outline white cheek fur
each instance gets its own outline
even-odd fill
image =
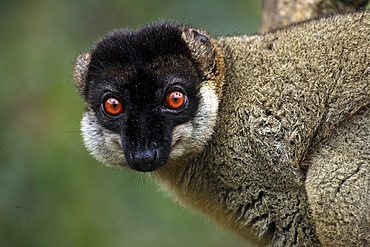
[[[83,114],[83,117],[81,121],[81,131],[84,143],[85,146],[90,153],[94,157],[99,161],[109,166],[126,166],[126,160],[123,153],[121,146],[121,139],[119,135],[113,132],[102,127],[97,121],[95,115],[91,109]]]
[[[213,132],[214,127],[216,123],[218,106],[218,98],[216,94],[215,88],[211,86],[214,83],[212,82],[205,81],[201,87],[199,93],[199,98],[200,98],[198,111],[195,116],[193,120],[175,127],[172,133],[172,150],[170,154],[170,159],[174,160],[179,158],[187,154],[192,153],[196,153],[200,152],[206,143],[210,138]]]

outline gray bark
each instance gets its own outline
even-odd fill
[[[289,25],[293,23],[302,21],[333,13],[339,13],[355,11],[365,7],[369,2],[369,0],[263,0],[262,15],[260,30],[260,32],[267,32],[271,30]]]

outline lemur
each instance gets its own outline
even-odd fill
[[[80,123],[85,146],[96,159],[110,166],[132,169],[141,172],[151,172],[159,183],[181,203],[214,219],[222,225],[261,245],[280,246],[370,246],[370,11],[364,11],[350,14],[335,15],[294,25],[265,34],[249,36],[215,37],[195,28],[166,22],[152,24],[135,31],[125,29],[113,31],[98,41],[90,51],[78,56],[74,70],[75,85],[86,103],[86,110]]]

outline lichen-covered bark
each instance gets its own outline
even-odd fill
[[[302,21],[333,13],[339,13],[355,11],[366,6],[369,0],[263,0],[263,9],[260,30],[262,32],[267,32],[277,28],[286,26],[293,23]]]

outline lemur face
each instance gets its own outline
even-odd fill
[[[111,33],[101,40],[90,53],[82,56],[75,66],[75,81],[87,104],[87,110],[84,114],[81,125],[81,129],[86,147],[98,160],[112,165],[127,166],[139,171],[152,171],[166,164],[169,159],[175,159],[201,148],[208,139],[213,129],[218,102],[214,87],[208,84],[212,82],[204,71],[205,66],[204,61],[209,62],[208,66],[215,66],[210,62],[213,58],[213,51],[208,37],[194,30],[185,30],[181,27],[173,25],[162,24],[147,27],[135,32],[122,30]],[[203,53],[208,55],[211,59],[205,56],[201,62],[193,49],[198,41],[201,48],[208,48]]]

